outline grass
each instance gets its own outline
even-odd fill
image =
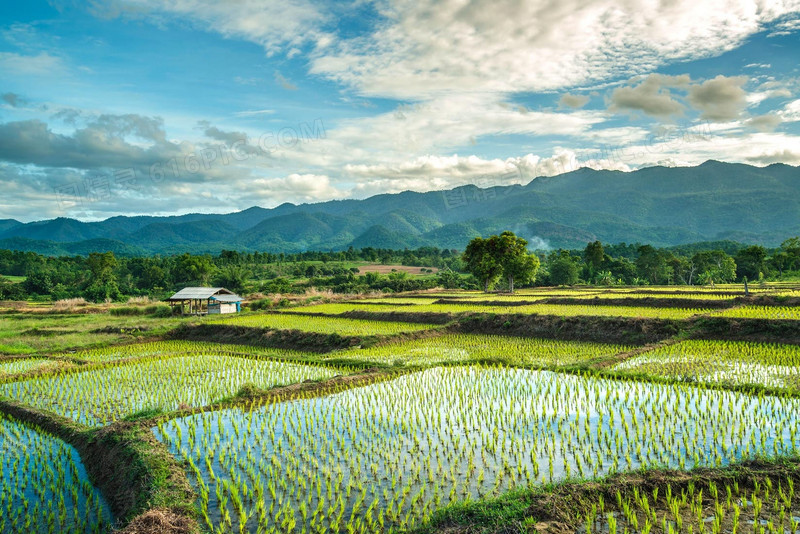
[[[131,316],[116,316],[105,313],[93,313],[77,314],[14,312],[0,315],[0,354],[44,354],[86,348],[106,346],[144,337],[162,335],[180,324],[197,320],[197,318],[166,318]]]

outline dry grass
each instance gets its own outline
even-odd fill
[[[127,299],[127,304],[132,305],[147,305],[159,302],[159,301],[152,298],[148,296],[134,296]]]
[[[80,296],[76,298],[64,299],[57,301],[53,303],[53,309],[59,311],[68,311],[76,309],[76,308],[88,306],[90,303]]]
[[[135,518],[123,529],[117,532],[124,534],[186,534],[198,532],[199,528],[197,522],[191,518],[168,509],[152,509]]]

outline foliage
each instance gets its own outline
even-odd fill
[[[539,266],[539,258],[527,251],[527,241],[514,235],[511,231],[506,231],[498,235],[492,235],[487,240],[477,236],[468,244],[462,257],[467,270],[482,283],[485,293],[502,276],[508,280],[509,291],[513,292],[515,280],[522,284],[532,283],[534,279]]]
[[[575,285],[578,281],[578,269],[576,264],[572,257],[567,252],[563,251],[550,260],[548,264],[549,276],[549,282],[553,285]]]

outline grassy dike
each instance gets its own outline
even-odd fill
[[[516,489],[495,498],[455,503],[436,512],[428,522],[412,530],[412,534],[519,534],[544,532],[558,534],[586,532],[584,518],[588,511],[604,502],[606,514],[623,515],[625,506],[617,504],[644,495],[650,499],[653,512],[660,517],[669,517],[672,512],[664,497],[668,490],[675,495],[680,495],[691,487],[706,493],[701,504],[713,516],[715,501],[711,496],[714,486],[722,494],[726,485],[735,485],[745,493],[767,486],[778,488],[790,481],[800,487],[800,457],[788,458],[750,460],[719,468],[698,468],[688,471],[660,468],[613,474],[598,480],[568,480],[545,486]],[[660,524],[656,524],[651,532],[665,532]],[[660,499],[653,496],[660,494]]]

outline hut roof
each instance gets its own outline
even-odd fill
[[[243,300],[242,298],[227,289],[218,287],[186,287],[173,295],[167,300],[178,300],[207,299],[214,298],[217,300],[228,302],[234,302]]]

